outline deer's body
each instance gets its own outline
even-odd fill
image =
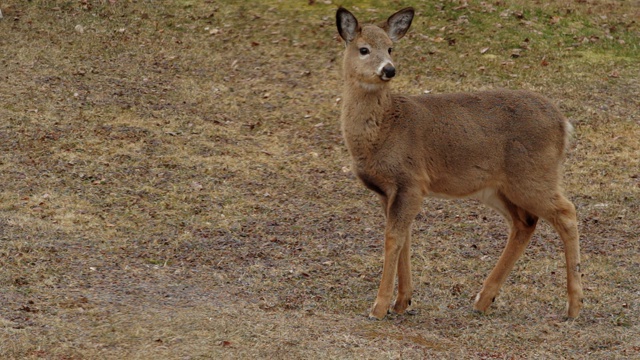
[[[553,105],[537,94],[525,91],[506,91],[410,96],[380,94],[382,99],[345,99],[342,120],[344,137],[354,161],[354,170],[367,187],[379,193],[389,186],[394,186],[399,177],[421,186],[422,196],[468,197],[486,188],[499,189],[508,192],[510,188],[519,186],[518,182],[527,179],[526,173],[543,174],[551,181],[557,181],[568,134],[568,123]],[[552,157],[558,161],[531,163],[531,158]]]
[[[385,258],[380,288],[370,316],[374,318],[383,318],[389,308],[402,314],[411,303],[412,286],[410,268],[410,228],[425,196],[452,198],[475,197],[499,212],[509,221],[510,231],[508,243],[497,265],[484,283],[475,303],[476,310],[485,311],[492,302],[518,257],[522,254],[540,217],[549,221],[557,230],[565,245],[569,294],[568,317],[576,317],[582,305],[582,290],[580,280],[578,235],[575,208],[560,192],[561,165],[570,133],[571,126],[554,105],[542,96],[528,91],[499,90],[469,93],[411,96],[392,94],[388,82],[396,73],[390,56],[392,42],[400,39],[407,32],[413,17],[413,9],[408,8],[393,14],[383,26],[368,25],[361,27],[351,13],[341,8],[337,14],[338,31],[347,44],[344,60],[344,95],[341,119],[344,138],[353,160],[353,170],[366,187],[379,194],[387,220],[385,235]],[[396,274],[398,278],[398,295],[394,305],[390,305]]]

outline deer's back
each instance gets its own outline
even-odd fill
[[[563,152],[566,140],[567,124],[566,120],[556,107],[550,101],[538,94],[527,91],[514,91],[504,90],[472,93],[462,93],[435,95],[407,96],[394,96],[394,110],[391,115],[394,131],[402,132],[406,129],[418,136],[421,144],[444,149],[451,147],[463,150],[481,146],[487,150],[497,147],[508,147],[515,142],[519,143],[529,151],[535,151],[539,148],[548,149],[553,147],[560,156]]]
[[[457,193],[456,188],[468,189],[470,184],[457,184],[461,181],[477,182],[472,188],[485,186],[489,183],[499,184],[514,181],[519,178],[548,172],[550,177],[555,177],[566,146],[568,126],[564,117],[552,103],[540,95],[527,91],[501,90],[471,93],[411,96],[394,96],[394,108],[390,116],[390,130],[387,145],[393,147],[399,161],[405,161],[401,157],[412,157],[408,169],[417,163],[429,173],[432,192]]]

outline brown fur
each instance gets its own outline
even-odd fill
[[[579,267],[580,258],[575,208],[560,191],[561,165],[570,133],[571,126],[554,105],[542,96],[528,91],[499,90],[470,93],[412,96],[392,94],[385,73],[392,65],[389,49],[407,30],[413,17],[413,9],[406,8],[391,16],[383,26],[369,25],[361,27],[351,13],[341,8],[337,14],[338,29],[346,44],[344,59],[344,95],[341,119],[345,141],[353,160],[353,170],[367,187],[379,194],[386,215],[385,254],[381,284],[370,317],[382,319],[389,309],[403,313],[411,303],[412,286],[410,267],[410,228],[425,196],[456,198],[474,197],[500,212],[511,226],[506,248],[476,298],[474,309],[484,312],[497,295],[502,284],[529,242],[539,217],[549,221],[558,232],[564,244],[567,265],[568,317],[577,317],[582,306],[582,290]],[[390,305],[396,274],[398,279],[398,295],[394,305]],[[371,51],[365,55],[360,52],[363,47]]]

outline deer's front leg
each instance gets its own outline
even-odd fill
[[[398,294],[393,306],[393,313],[402,314],[411,306],[411,301],[413,289],[411,271],[411,264],[410,260],[411,256],[411,237],[409,233],[400,252],[398,263]]]
[[[375,302],[369,315],[370,318],[378,319],[383,319],[388,312],[390,305],[393,293],[397,267],[400,253],[403,243],[403,237],[393,233],[393,231],[386,230],[385,235],[384,260],[382,278]]]
[[[376,300],[368,317],[375,319],[382,319],[388,313],[392,298],[397,269],[401,272],[399,296],[400,303],[393,309],[404,311],[410,299],[412,293],[409,262],[410,230],[411,225],[421,206],[422,196],[419,190],[410,189],[397,192],[396,196],[389,199],[387,210],[387,221],[385,233],[384,260],[382,277]],[[402,266],[399,268],[399,261]]]

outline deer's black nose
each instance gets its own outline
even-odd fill
[[[388,64],[384,66],[382,70],[383,74],[383,77],[389,79],[393,78],[395,75],[395,67],[389,64]]]

